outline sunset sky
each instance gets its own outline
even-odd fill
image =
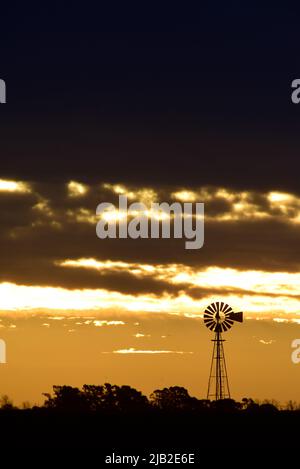
[[[142,25],[117,22],[113,26],[84,16],[79,24],[79,12],[59,10],[55,1],[52,12],[24,12],[26,21],[17,20],[13,27],[2,30],[0,76],[7,84],[7,104],[0,106],[0,262],[0,338],[7,342],[7,364],[0,364],[0,394],[8,394],[18,405],[24,401],[39,402],[53,384],[129,384],[148,394],[154,389],[179,384],[201,399],[206,397],[212,342],[211,332],[204,326],[202,315],[206,306],[215,301],[224,300],[236,311],[244,311],[245,322],[227,331],[225,347],[232,396],[300,401],[300,365],[291,363],[292,341],[300,336],[300,233],[299,138],[300,108],[290,102],[290,82],[297,77],[297,58],[293,53],[295,20],[293,16],[274,7],[273,21],[266,32],[267,9],[227,7],[217,19],[208,7],[198,19],[182,18],[179,26],[162,20],[153,30],[149,19]],[[96,206],[103,201],[117,204],[121,193],[131,202],[205,202],[205,243],[200,250],[186,250],[182,239],[99,239],[96,235]],[[59,13],[55,27],[50,19]],[[68,13],[68,25],[61,19]]]

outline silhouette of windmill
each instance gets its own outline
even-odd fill
[[[212,341],[214,344],[208,386],[207,399],[219,400],[227,398],[230,398],[230,394],[226,364],[223,343],[225,341],[222,337],[222,332],[225,332],[230,329],[235,322],[243,322],[243,312],[234,313],[231,307],[223,302],[215,302],[207,307],[204,313],[204,323],[215,335]]]

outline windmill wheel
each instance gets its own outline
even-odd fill
[[[235,321],[239,322],[243,321],[243,312],[234,313],[231,307],[227,304],[223,302],[215,302],[210,305],[205,309],[204,316],[204,322],[207,327],[212,331],[217,332],[225,332],[230,329]]]

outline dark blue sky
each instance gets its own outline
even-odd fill
[[[101,5],[91,7],[86,3],[77,7],[62,1],[31,7],[17,4],[3,7],[1,14],[0,77],[7,81],[7,104],[0,109],[1,166],[4,175],[11,177],[55,179],[79,176],[84,179],[131,180],[142,183],[219,184],[240,187],[298,189],[300,106],[291,104],[291,81],[300,76],[298,45],[299,30],[296,11],[287,6],[266,8],[254,4],[242,5],[235,2],[216,2],[210,7],[191,9],[162,8],[154,10],[144,5],[137,10],[120,9],[115,5],[110,11]]]

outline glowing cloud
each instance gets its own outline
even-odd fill
[[[166,350],[138,350],[134,348],[130,348],[128,349],[122,349],[113,351],[112,353],[117,354],[192,354],[193,352],[176,351]],[[108,352],[102,352],[105,353],[110,353]]]
[[[172,197],[182,202],[194,202],[196,199],[196,193],[192,191],[184,190],[175,192],[171,193]]]
[[[67,186],[68,188],[68,193],[70,197],[80,197],[86,194],[88,190],[88,187],[85,185],[81,183],[74,181],[70,181]]]
[[[125,322],[121,321],[116,321],[98,320],[94,320],[93,322],[94,326],[98,327],[109,326],[114,326],[125,325]]]
[[[288,193],[276,192],[269,192],[268,197],[269,201],[273,203],[277,203],[277,202],[281,203],[285,203],[292,202],[295,198],[295,197]]]
[[[157,199],[157,193],[154,189],[150,188],[143,188],[133,189],[129,188],[122,184],[116,184],[104,183],[102,187],[116,194],[121,195],[126,195],[129,200],[135,200],[147,204],[151,203]]]
[[[26,193],[31,192],[31,189],[29,184],[24,182],[10,180],[6,180],[0,179],[0,192],[17,192]]]
[[[126,272],[139,277],[152,277],[157,280],[162,280],[171,284],[186,284],[197,287],[214,288],[224,288],[224,294],[229,289],[237,289],[251,291],[256,294],[298,295],[299,291],[300,277],[300,273],[274,272],[268,272],[257,270],[250,270],[242,271],[235,269],[229,268],[209,267],[205,269],[198,270],[182,264],[142,264],[108,260],[104,261],[99,261],[93,258],[81,258],[73,260],[69,259],[62,261],[58,261],[57,264],[66,267],[94,269],[100,272],[110,271],[111,272]]]
[[[262,339],[261,339],[258,341],[264,345],[270,345],[276,341],[274,340],[272,340],[266,341]]]

